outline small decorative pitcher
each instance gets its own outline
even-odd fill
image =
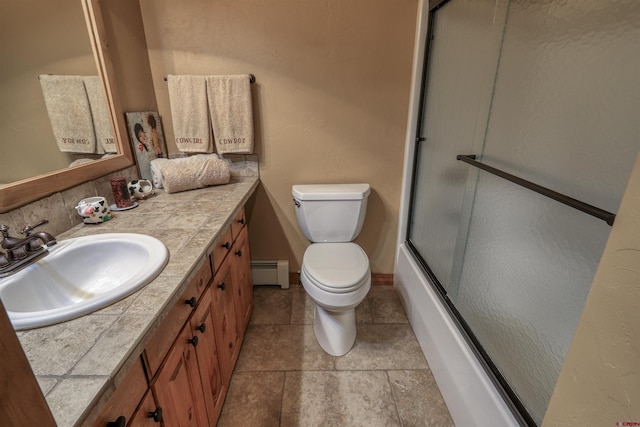
[[[81,200],[76,207],[77,212],[82,218],[84,223],[89,224],[95,224],[105,222],[109,220],[111,216],[111,210],[105,198],[100,196],[91,197]]]
[[[148,180],[140,179],[142,180],[133,180],[128,183],[128,189],[132,197],[134,197],[137,199],[144,199],[144,198],[154,194],[152,183]]]

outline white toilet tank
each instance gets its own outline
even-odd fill
[[[368,195],[370,194],[370,184],[319,184],[317,185],[293,185],[292,193],[296,207],[297,220],[301,230],[307,239],[313,242],[352,242],[361,231],[366,213]]]

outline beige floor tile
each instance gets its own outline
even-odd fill
[[[254,287],[254,308],[250,323],[253,324],[290,324],[292,299],[293,293],[284,291],[278,289]]]
[[[408,320],[399,297],[395,290],[391,289],[369,292],[368,299],[371,309],[372,321],[374,323],[408,323]]]
[[[392,371],[388,372],[396,404],[403,427],[426,426],[453,427],[454,424],[433,376],[429,370],[415,370],[411,371]]]
[[[365,298],[362,303],[359,304],[356,308],[356,324],[368,323],[372,323],[373,321],[371,306],[369,298],[370,292]]]
[[[236,372],[233,376],[221,415],[217,424],[218,427],[277,427],[280,423],[280,414],[284,380],[284,372]]]
[[[236,371],[252,371],[279,370],[283,371],[294,370],[323,370],[334,369],[334,361],[332,357],[323,351],[317,342],[311,325],[249,325],[236,367]]]
[[[356,343],[349,353],[335,360],[337,370],[373,370],[396,369],[428,369],[427,363],[409,324],[360,324],[357,329]]]
[[[301,286],[298,290],[292,291],[292,301],[291,324],[313,324],[315,304]]]
[[[393,400],[387,374],[381,371],[335,372],[286,372],[283,398],[281,427],[296,426],[347,426],[351,427],[401,426]]]

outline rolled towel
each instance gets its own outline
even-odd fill
[[[230,179],[230,171],[228,163],[224,160],[207,158],[195,158],[195,156],[189,158],[189,162],[177,162],[173,161],[162,168],[164,189],[168,193],[172,193],[196,189],[214,185],[227,184]]]
[[[193,158],[209,159],[219,159],[218,155],[214,153],[209,154],[199,154],[187,157],[178,158],[172,159],[161,158],[155,159],[150,162],[151,179],[155,188],[163,188],[163,168],[168,165],[172,164],[176,164],[193,162]]]
[[[171,164],[172,160],[164,158],[153,159],[150,163],[151,178],[154,188],[163,188],[162,177],[162,168],[165,166]]]

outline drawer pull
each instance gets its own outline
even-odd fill
[[[125,427],[126,425],[126,418],[123,416],[121,416],[117,418],[116,421],[110,422],[107,423],[107,427]]]
[[[162,409],[163,408],[159,407],[153,412],[149,412],[147,418],[151,418],[155,421],[153,422],[160,422],[163,420],[162,415]]]
[[[235,252],[235,255],[239,257],[243,256],[242,255],[242,252],[243,251],[239,250]]]
[[[223,247],[228,250],[228,248],[229,250],[231,246],[229,242],[225,242],[225,243],[221,245]]]
[[[198,344],[198,338],[199,337],[195,336],[193,338],[187,341],[188,343],[193,345],[195,348]]]
[[[196,327],[195,329],[201,331],[199,332],[204,333],[206,329],[206,325],[207,324],[203,323],[202,324]]]
[[[217,287],[222,290],[225,290],[226,288],[226,286],[224,282],[220,284]]]
[[[242,218],[236,222],[240,223],[242,225],[246,224],[245,223],[245,219],[243,218]]]
[[[194,297],[189,298],[191,299],[185,300],[185,304],[186,304],[192,307],[193,308],[195,307],[197,303],[197,299]]]

